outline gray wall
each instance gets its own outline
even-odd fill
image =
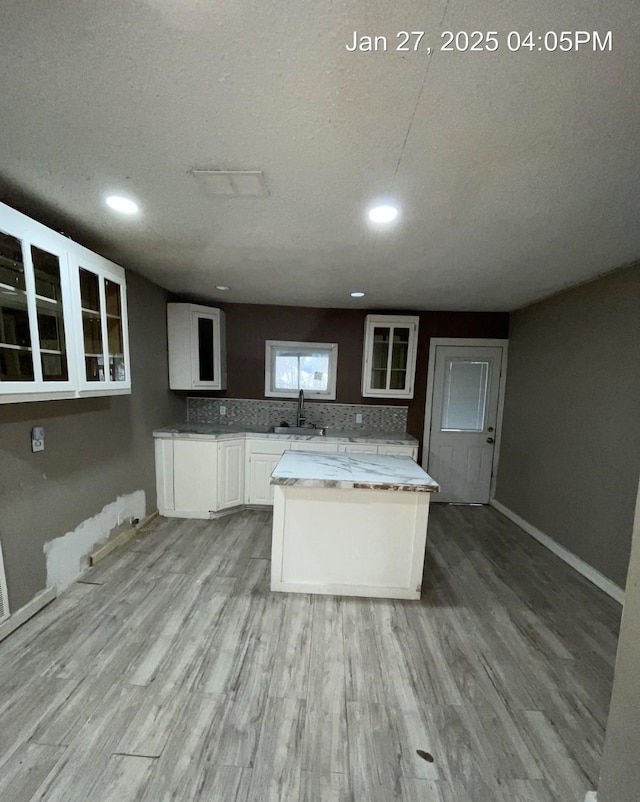
[[[598,796],[598,802],[638,802],[640,787],[640,684],[638,680],[638,667],[640,663],[640,488],[637,500],[632,548],[618,648],[613,689]]]
[[[135,274],[127,272],[132,388],[132,395],[102,398],[0,405],[0,532],[8,584],[10,609],[15,612],[46,585],[46,565],[43,544],[72,530],[120,496],[140,489],[146,493],[147,513],[156,509],[155,474],[151,430],[185,418],[185,401],[168,390],[166,334],[166,292]],[[46,451],[34,454],[30,450],[30,429],[37,425],[44,426]]]
[[[640,468],[640,268],[627,268],[514,313],[511,318],[505,409],[496,497],[504,505],[623,587],[629,558],[635,496]]]

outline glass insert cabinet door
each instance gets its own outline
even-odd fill
[[[419,318],[415,316],[375,316],[371,315],[366,318],[365,329],[365,342],[363,364],[363,381],[362,392],[363,396],[372,396],[396,398],[413,398],[418,325]]]
[[[5,392],[30,392],[64,390],[70,388],[72,366],[69,359],[68,346],[71,323],[69,315],[70,302],[66,268],[66,255],[50,243],[42,242],[35,243],[0,230],[0,391]]]
[[[83,363],[81,367],[81,379],[84,384],[91,387],[123,385],[129,384],[129,370],[126,338],[125,291],[124,278],[106,273],[97,266],[80,263],[77,267],[77,275],[82,328]]]
[[[0,404],[53,399],[64,399],[130,393],[125,270],[121,267],[23,214],[0,202]]]

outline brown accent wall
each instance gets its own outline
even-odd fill
[[[185,401],[168,390],[166,334],[166,304],[168,297],[165,291],[133,273],[127,272],[132,395],[89,399],[8,404],[0,405],[0,532],[8,584],[10,609],[15,612],[46,585],[44,544],[73,530],[119,496],[144,489],[148,513],[156,508],[155,481],[152,429],[185,418]],[[45,428],[45,451],[33,454],[30,445],[30,429],[38,424]]]
[[[220,304],[226,313],[227,335],[227,391],[220,393],[191,393],[219,397],[264,399],[264,375],[265,341],[271,339],[284,341],[338,342],[338,362],[336,403],[407,404],[402,400],[381,400],[361,397],[361,377],[365,318],[368,313],[385,310],[354,310],[242,304]],[[418,349],[414,398],[409,401],[408,431],[421,440],[423,432],[429,342],[431,337],[468,337],[505,338],[508,333],[508,313],[437,312],[420,312]],[[390,314],[405,314],[401,312],[386,311]]]

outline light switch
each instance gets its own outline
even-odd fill
[[[44,435],[45,435],[43,427],[34,427],[31,431],[31,442],[32,452],[44,451]]]

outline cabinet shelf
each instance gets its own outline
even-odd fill
[[[23,295],[23,296],[27,294],[25,289],[18,288],[8,284],[0,282],[0,293],[10,295]]]
[[[14,344],[10,343],[0,342],[0,348],[4,348],[12,350],[21,351],[25,351],[30,352],[33,350],[31,346],[26,346]]]
[[[0,404],[38,400],[130,393],[125,272],[119,266],[5,205],[0,203],[0,372]]]
[[[419,317],[415,316],[368,315],[365,322],[365,337],[363,357],[362,392],[363,397],[395,398],[413,398]]]

